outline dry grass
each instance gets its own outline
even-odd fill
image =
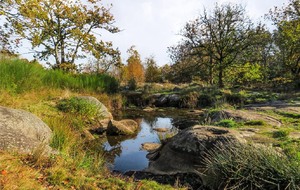
[[[32,189],[33,190],[44,189],[42,184],[39,180],[42,176],[39,172],[39,171],[32,168],[24,164],[19,155],[15,154],[9,154],[5,152],[1,151],[0,154],[0,189],[7,190],[17,190],[24,189],[28,190]]]

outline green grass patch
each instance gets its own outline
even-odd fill
[[[286,129],[281,129],[277,131],[274,131],[272,135],[274,137],[272,138],[284,139],[288,138],[289,134],[290,134],[290,130]]]
[[[63,89],[67,88],[76,91],[88,91],[101,92],[114,93],[118,91],[119,85],[116,79],[108,75],[104,74],[81,74],[67,73],[60,70],[51,70],[43,68],[39,63],[33,62],[33,63],[18,59],[0,59],[0,89],[8,91],[12,93],[21,93],[25,91],[38,90],[44,88],[52,88]]]
[[[231,119],[225,119],[223,120],[222,120],[216,123],[217,126],[219,126],[227,128],[234,128],[238,126],[238,124],[236,123],[237,122]]]
[[[282,116],[287,117],[294,119],[300,119],[300,114],[296,113],[285,112],[281,112],[277,111],[279,112],[275,112]]]
[[[61,111],[68,113],[73,113],[71,114],[79,115],[84,117],[89,118],[95,117],[98,113],[98,106],[92,103],[87,100],[75,97],[73,97],[69,99],[64,99],[58,102],[60,103],[57,104],[57,108]]]
[[[259,120],[249,120],[251,121],[247,121],[243,124],[247,125],[256,126],[261,126],[266,125],[265,121]]]
[[[279,145],[287,155],[288,155],[292,158],[294,158],[300,162],[300,139],[286,139],[288,140],[284,140],[284,141],[279,143]]]

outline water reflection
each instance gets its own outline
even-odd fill
[[[107,136],[107,142],[104,143],[105,150],[109,153],[108,155],[114,156],[113,162],[111,168],[113,170],[124,172],[131,170],[141,170],[145,169],[148,165],[148,160],[146,157],[147,151],[141,149],[141,144],[147,142],[160,143],[158,132],[154,131],[153,128],[164,127],[162,128],[167,128],[172,132],[177,131],[173,127],[171,118],[155,118],[155,120],[150,121],[143,118],[140,123],[141,129],[136,136],[127,137],[123,136],[119,137]]]
[[[141,144],[149,142],[150,143],[160,143],[160,139],[164,139],[171,134],[174,134],[178,132],[178,128],[186,128],[198,123],[198,119],[197,121],[198,116],[194,117],[191,119],[189,115],[181,115],[173,116],[165,112],[158,113],[156,112],[154,116],[153,113],[142,114],[139,110],[139,112],[127,112],[123,114],[125,115],[114,117],[117,119],[127,118],[136,120],[139,124],[141,128],[137,135],[133,136],[122,136],[118,137],[112,136],[107,136],[107,140],[104,144],[104,148],[107,153],[107,159],[110,163],[110,169],[122,172],[130,171],[132,170],[139,171],[144,169],[148,167],[148,160],[146,156],[148,152],[141,149]],[[166,132],[158,132],[152,129],[155,128],[165,128],[169,130]],[[182,123],[185,127],[179,127]],[[194,121],[188,123],[184,121]]]

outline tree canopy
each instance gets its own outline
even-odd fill
[[[190,65],[186,68],[193,70],[196,68],[200,69],[204,67],[206,70],[202,73],[207,76],[209,80],[212,84],[215,73],[217,74],[219,88],[224,86],[223,80],[225,69],[234,64],[240,56],[242,56],[245,51],[255,45],[256,40],[254,40],[259,33],[263,30],[261,25],[255,26],[245,14],[245,10],[242,6],[229,4],[219,5],[217,3],[214,9],[210,14],[205,10],[197,19],[187,23],[182,31],[183,41],[176,46],[170,48],[172,57],[175,63],[187,63]]]
[[[134,46],[133,46],[129,48],[127,52],[128,52],[129,56],[127,60],[127,80],[133,79],[138,82],[144,82],[145,78],[144,68],[141,60],[140,55],[137,50],[136,50]]]
[[[113,33],[119,32],[119,29],[113,25],[114,21],[114,17],[110,12],[110,8],[103,7],[100,0],[89,0],[85,1],[75,0],[7,0],[1,2],[0,13],[5,19],[5,23],[1,30],[4,34],[8,30],[21,39],[25,39],[29,41],[35,53],[35,57],[42,60],[48,60],[52,56],[56,62],[52,64],[53,68],[66,68],[73,67],[75,60],[86,57],[90,55],[98,59],[108,55],[113,57],[113,59],[118,60],[119,52],[113,48],[111,42],[105,42],[100,39],[101,35],[101,29]]]
[[[270,11],[270,17],[274,23],[277,27],[276,31],[274,31],[274,40],[277,47],[279,51],[277,51],[278,58],[283,64],[285,68],[286,72],[288,72],[295,78],[299,77],[300,71],[300,0],[290,0],[289,4],[285,7],[281,8],[277,8],[277,7]]]

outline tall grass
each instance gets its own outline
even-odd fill
[[[214,189],[275,189],[273,190],[282,189],[286,189],[295,190],[300,188],[300,166],[298,162],[275,150],[274,148],[249,144],[237,144],[231,143],[227,147],[222,144],[217,145],[215,149],[208,152],[204,162],[206,169],[204,173],[204,180],[208,186]]]
[[[0,59],[0,89],[2,89],[10,92],[19,93],[26,91],[33,90],[38,90],[42,88],[55,88],[64,89],[66,88],[77,91],[88,91],[102,92],[113,93],[117,92],[118,88],[118,83],[116,79],[108,75],[102,74],[78,74],[66,73],[62,71],[58,70],[47,70],[37,63],[30,63],[24,60],[16,59]]]

